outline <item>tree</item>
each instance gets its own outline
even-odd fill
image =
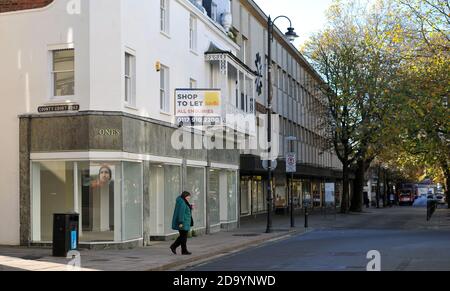
[[[399,78],[395,92],[397,114],[395,116],[393,123],[399,125],[397,144],[401,145],[401,150],[414,157],[423,168],[437,176],[444,176],[446,181],[447,199],[450,208],[450,140],[449,132],[450,128],[450,113],[448,104],[450,93],[450,4],[448,0],[400,0],[402,5],[397,7],[396,13],[411,21],[404,40],[404,46],[408,49],[403,53],[407,61],[402,63]]]
[[[349,174],[352,169],[356,172],[355,189],[351,205],[351,211],[361,211],[363,201],[362,197],[364,181],[364,175],[371,162],[380,150],[383,143],[378,141],[382,136],[385,115],[391,101],[389,94],[401,62],[402,36],[401,20],[391,10],[392,2],[377,1],[374,6],[362,5],[355,0],[346,4],[336,0],[328,11],[328,27],[312,37],[305,45],[303,52],[326,81],[319,87],[327,101],[328,113],[321,123],[322,128],[326,129],[329,141],[343,165],[343,197],[341,212],[348,212],[349,186]]]
[[[429,46],[441,51],[450,51],[450,4],[449,0],[400,0],[400,2],[406,9],[401,13],[416,23],[415,31],[419,33],[418,38]],[[443,41],[435,43],[436,37],[441,38]]]
[[[450,128],[450,112],[448,102],[450,94],[450,52],[446,51],[436,52],[433,47],[423,46],[414,60],[405,64],[402,70],[402,82],[398,91],[400,98],[399,104],[405,104],[399,110],[402,114],[398,116],[398,121],[402,126],[402,145],[409,154],[419,157],[423,164],[431,168],[439,168],[446,177],[447,201],[450,201],[450,168],[450,138],[449,134]],[[441,42],[443,39],[428,39],[427,42]]]

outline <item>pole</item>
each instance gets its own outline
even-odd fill
[[[294,228],[295,226],[294,207],[293,190],[293,183],[294,175],[295,174],[291,173],[291,228]]]
[[[378,176],[377,185],[376,200],[377,198],[376,205],[377,209],[380,208],[380,203],[379,203],[381,191],[380,193],[380,183],[381,169],[379,165],[378,164],[377,174]]]
[[[309,226],[308,225],[308,215],[309,217],[308,211],[308,207],[306,203],[305,205],[305,224],[304,226],[306,230]]]
[[[272,187],[271,183],[272,181],[272,164],[271,151],[272,147],[271,142],[272,137],[271,134],[272,127],[271,123],[272,103],[272,63],[272,53],[271,49],[272,43],[273,25],[270,15],[268,21],[268,61],[267,65],[268,71],[268,102],[267,106],[268,128],[267,136],[268,144],[268,188],[267,203],[268,207],[267,218],[267,226],[266,233],[272,233],[272,219],[271,214],[273,206]]]
[[[290,200],[290,205],[291,223],[291,228],[294,228],[295,226],[294,210],[294,206],[293,201],[294,201],[293,196],[294,192],[293,191],[293,184],[294,174],[295,173],[291,172],[291,177],[290,186],[291,192],[290,190],[291,195]],[[291,151],[293,154],[294,150],[294,146],[293,148],[294,142],[295,141],[291,141]]]

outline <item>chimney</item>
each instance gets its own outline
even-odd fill
[[[44,7],[52,3],[54,1],[52,0],[1,0],[0,3],[0,13],[25,10],[40,8]]]

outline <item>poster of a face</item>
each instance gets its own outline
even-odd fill
[[[115,165],[105,164],[91,164],[90,170],[93,183],[92,184],[93,187],[103,187],[108,186],[113,182],[115,173]]]
[[[109,184],[110,181],[111,183],[112,177],[112,171],[110,167],[106,165],[104,165],[100,168],[99,173],[99,180],[102,185]]]

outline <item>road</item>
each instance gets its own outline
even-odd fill
[[[365,271],[370,260],[366,258],[370,250],[377,250],[381,256],[381,271],[450,271],[450,212],[446,209],[440,209],[429,223],[425,221],[425,210],[408,207],[369,210],[362,214],[354,215],[343,220],[338,216],[334,218],[322,218],[315,222],[311,220],[311,226],[315,229],[303,235],[297,235],[281,241],[267,244],[257,248],[250,249],[198,266],[188,269],[192,271]]]

